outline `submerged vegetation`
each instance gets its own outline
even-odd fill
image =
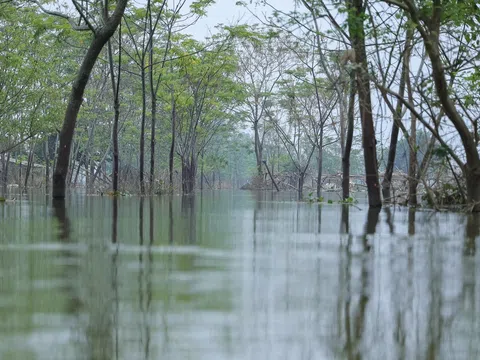
[[[297,191],[299,199],[323,203],[323,191],[341,191],[341,203],[355,203],[351,191],[367,191],[370,207],[379,207],[388,202],[416,206],[421,202],[436,209],[462,205],[470,211],[480,211],[479,99],[480,89],[480,10],[475,0],[458,2],[411,0],[343,1],[299,0],[291,8],[279,9],[274,2],[237,3],[238,8],[255,14],[258,6],[269,15],[258,17],[256,23],[218,24],[215,33],[202,38],[191,36],[198,21],[207,18],[214,1],[206,0],[187,1],[149,0],[143,5],[122,0],[106,3],[87,0],[71,3],[13,0],[0,3],[0,179],[3,195],[11,188],[43,187],[57,198],[64,198],[68,188],[79,187],[106,195],[182,193],[190,194],[197,189],[256,188]],[[312,192],[305,198],[304,188]]]

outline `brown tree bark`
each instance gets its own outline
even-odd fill
[[[49,191],[50,171],[50,160],[49,145],[48,136],[44,144],[44,151],[45,171],[45,192],[47,195]]]
[[[195,186],[196,170],[196,160],[193,154],[187,158],[182,158],[182,191],[184,195],[193,194]]]
[[[83,100],[83,94],[93,68],[100,53],[107,42],[114,33],[120,23],[126,7],[128,0],[118,0],[116,7],[112,15],[106,19],[104,26],[95,31],[93,35],[93,39],[83,60],[73,85],[66,111],[62,128],[60,132],[60,144],[58,150],[58,156],[53,176],[53,187],[52,194],[54,199],[64,199],[66,192],[66,180],[69,167],[69,159],[78,113]]]
[[[362,125],[362,142],[364,153],[365,171],[369,206],[373,208],[382,206],[378,173],[375,132],[374,128],[373,119],[368,68],[365,45],[365,32],[364,27],[365,9],[363,0],[346,0],[349,8],[348,17],[349,30],[356,56],[357,78],[357,85]]]
[[[257,166],[257,174],[259,178],[263,177],[262,163],[263,157],[263,143],[260,138],[258,121],[257,120],[254,124],[254,141],[255,151]]]
[[[33,167],[34,153],[34,148],[35,144],[31,144],[31,145],[28,158],[26,171],[25,176],[24,185],[24,189],[25,191],[28,185],[28,181],[31,171],[32,165]]]
[[[411,206],[416,206],[418,202],[417,199],[417,185],[418,183],[416,178],[417,174],[417,147],[416,124],[416,117],[412,112],[410,115],[411,121],[410,130],[410,134],[408,138],[409,144],[409,156],[408,179],[408,204]],[[413,103],[413,94],[412,90],[410,77],[408,77],[407,80],[408,98],[410,103]]]
[[[355,79],[356,75],[353,71],[350,75],[350,90],[348,106],[347,119],[347,130],[345,142],[344,151],[342,157],[342,195],[344,201],[350,197],[350,158],[351,150],[353,142],[354,122],[355,100],[356,92]]]
[[[176,104],[175,99],[173,93],[172,94],[172,104],[171,127],[171,143],[169,157],[169,192],[173,192],[173,186],[174,188],[173,179],[174,156],[175,146],[175,137],[176,133],[175,129],[176,125]]]
[[[140,152],[139,156],[140,156],[139,172],[140,188],[140,192],[142,195],[145,194],[145,181],[144,177],[145,149],[145,134],[146,112],[146,81],[145,66],[144,57],[142,60],[141,78],[142,90],[142,115],[141,119],[140,140]]]
[[[393,174],[399,131],[399,124],[401,120],[403,112],[403,103],[398,99],[395,110],[393,114],[393,123],[392,127],[388,157],[384,178],[382,182],[382,187],[383,199],[385,203],[391,203],[391,183]],[[405,50],[403,58],[403,62],[399,87],[399,94],[402,98],[404,96],[409,67],[411,48],[410,50],[411,39],[413,35],[413,30],[407,30]]]
[[[108,42],[108,49],[109,61],[110,73],[112,84],[112,89],[114,97],[114,120],[112,132],[113,158],[112,186],[115,195],[118,191],[119,158],[118,133],[118,128],[120,112],[120,106],[119,95],[121,75],[121,51],[119,53],[117,79],[115,79],[115,75],[113,59],[113,54],[110,39]],[[121,23],[119,29],[118,40],[119,48],[121,49]]]

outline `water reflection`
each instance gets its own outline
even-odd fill
[[[390,234],[393,235],[395,232],[395,228],[393,220],[392,212],[392,208],[388,206],[386,206],[385,205],[384,210],[386,217],[386,222],[388,226]]]
[[[78,335],[73,339],[78,352],[76,357],[94,360],[101,360],[114,359],[114,346],[113,339],[118,339],[118,335],[112,336],[115,314],[111,311],[116,308],[114,304],[118,301],[116,296],[117,286],[114,274],[116,270],[116,257],[112,255],[103,243],[90,243],[87,252],[87,256],[81,262],[77,251],[61,250],[63,260],[69,259],[65,268],[69,272],[65,274],[67,284],[65,291],[68,302],[67,313],[75,318],[75,331]],[[71,244],[75,242],[71,229],[71,221],[68,215],[68,211],[64,200],[54,200],[52,203],[53,213],[59,225],[58,239],[63,243]]]
[[[480,312],[479,255],[475,252],[479,233],[479,217],[459,214],[435,214],[398,208],[368,211],[364,207],[291,202],[277,193],[204,193],[201,197],[109,198],[92,197],[53,204],[54,227],[43,202],[5,208],[0,245],[0,359],[115,359],[388,359],[479,359]]]
[[[191,195],[181,196],[181,212],[184,224],[183,225],[184,229],[187,231],[186,236],[186,244],[197,244],[197,236],[198,234],[196,228],[196,218],[197,216],[195,204],[196,204],[195,196]]]
[[[408,211],[408,234],[411,235],[415,235],[415,225],[416,213],[416,209],[414,208],[409,208]]]

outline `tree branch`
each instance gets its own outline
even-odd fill
[[[29,0],[33,3],[37,5],[40,9],[40,10],[46,14],[62,18],[68,21],[72,28],[73,29],[77,31],[91,31],[90,27],[86,25],[77,25],[74,20],[69,16],[63,13],[55,11],[49,10],[44,7],[36,0]]]

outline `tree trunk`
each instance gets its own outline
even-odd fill
[[[140,188],[140,192],[142,195],[145,194],[144,165],[145,151],[145,133],[146,111],[146,81],[145,66],[145,62],[142,58],[141,80],[142,88],[142,115],[141,119],[140,142],[140,157],[139,172]]]
[[[150,151],[151,154],[150,159],[150,185],[153,190],[154,184],[155,160],[155,139],[156,117],[156,100],[153,94],[152,93],[152,97],[153,95],[151,107],[152,105],[152,117],[151,130]]]
[[[317,199],[321,197],[321,186],[322,182],[323,166],[323,125],[320,131],[320,142],[318,145],[317,167],[317,182],[316,191]]]
[[[72,164],[68,172],[68,185],[71,186],[73,179],[73,175],[75,172],[75,164],[78,157],[78,154],[80,150],[80,144],[77,142],[73,141],[73,153],[71,154],[70,161]],[[83,158],[83,154],[86,152],[82,152],[82,156]],[[78,162],[81,163],[81,162],[82,161]]]
[[[185,196],[194,192],[196,172],[196,162],[194,157],[195,156],[191,155],[186,158],[182,158],[182,191]]]
[[[203,191],[204,187],[204,153],[202,150],[201,162],[201,166],[200,183],[200,190]]]
[[[2,186],[2,190],[5,186],[6,189],[5,173],[6,161],[5,157],[5,153],[2,153],[1,156],[2,165],[1,170],[1,174],[0,183]]]
[[[28,185],[28,179],[30,175],[32,166],[33,166],[34,152],[34,144],[32,144],[29,152],[29,156],[28,158],[26,172],[25,174],[24,189],[26,189]]]
[[[262,145],[260,139],[258,126],[258,122],[257,120],[254,124],[254,140],[257,169],[257,174],[260,179],[263,175],[262,164]]]
[[[392,127],[387,163],[383,181],[382,182],[382,188],[383,198],[385,203],[391,203],[391,184],[393,173],[395,160],[396,156],[396,152],[398,140],[399,128],[395,120]]]
[[[45,171],[45,192],[47,195],[49,191],[50,171],[50,156],[48,142],[48,137],[44,145],[44,151]]]
[[[73,85],[66,111],[62,128],[60,132],[60,145],[58,151],[58,156],[53,177],[53,198],[58,199],[64,199],[66,192],[66,182],[69,165],[70,152],[76,124],[78,113],[83,100],[84,91],[95,63],[103,47],[111,36],[113,35],[123,16],[128,0],[118,0],[116,7],[112,15],[106,21],[105,25],[95,32],[93,39],[85,56]]]
[[[467,186],[467,198],[468,203],[471,207],[472,212],[480,212],[480,165],[472,169],[468,168],[468,165],[466,165],[465,177]]]
[[[382,206],[379,181],[376,148],[376,142],[372,110],[369,76],[365,45],[365,35],[364,26],[365,10],[363,0],[348,0],[353,11],[349,11],[348,21],[350,34],[356,54],[356,64],[359,69],[357,72],[357,84],[362,124],[362,142],[364,153],[365,171],[369,206],[373,208]]]
[[[169,157],[169,191],[173,193],[173,174],[174,160],[175,140],[176,110],[176,103],[173,94],[172,95],[172,106],[171,127],[171,143]]]
[[[155,146],[156,142],[155,138],[156,124],[156,113],[157,105],[156,94],[153,76],[153,45],[151,41],[150,45],[149,56],[149,62],[150,66],[149,71],[150,93],[151,99],[151,128],[150,151],[150,186],[153,191],[154,188],[154,183],[155,161]],[[150,18],[150,26],[152,25]],[[154,36],[151,32],[150,36]],[[150,30],[152,33],[152,28]]]
[[[409,143],[409,156],[408,179],[408,202],[410,206],[417,206],[417,181],[416,177],[417,173],[417,156],[416,121],[416,117],[411,111],[411,119],[410,134],[408,139]],[[412,91],[410,78],[407,79],[408,95],[409,103],[413,103],[413,95]]]
[[[118,68],[118,75],[115,81],[115,76],[113,60],[113,53],[110,40],[108,42],[108,50],[109,58],[110,74],[112,82],[112,89],[114,97],[114,121],[112,131],[113,159],[112,186],[115,195],[118,191],[119,160],[118,132],[118,127],[120,111],[119,90],[120,86],[121,72],[121,51],[119,51]],[[120,23],[119,29],[118,42],[119,49],[121,49],[121,32],[122,28]]]
[[[303,188],[304,184],[305,172],[301,171],[299,172],[298,185],[298,199],[301,200],[303,199]]]
[[[353,70],[350,75],[350,90],[348,106],[347,121],[348,121],[344,152],[342,158],[342,170],[343,174],[342,179],[342,192],[343,200],[349,199],[350,195],[350,157],[353,140],[354,124],[355,99],[356,91],[355,79],[356,75]]]
[[[317,198],[318,200],[321,196],[322,172],[322,168],[323,158],[322,160],[323,155],[323,151],[319,149],[318,148],[317,165],[317,177],[316,190]]]
[[[8,182],[8,175],[10,162],[11,152],[8,152],[6,158],[6,160],[4,156],[4,158],[3,179],[3,193],[6,194]],[[3,156],[6,154],[2,154]]]
[[[391,183],[393,174],[399,131],[399,125],[402,119],[403,107],[403,103],[398,99],[395,110],[393,114],[393,122],[387,163],[383,181],[382,184],[382,189],[384,202],[389,203],[391,202]],[[408,28],[406,37],[405,52],[403,58],[403,62],[399,87],[399,95],[403,98],[405,91],[406,82],[409,75],[408,71],[409,69],[410,56],[411,50],[410,45],[413,34],[412,30]]]

